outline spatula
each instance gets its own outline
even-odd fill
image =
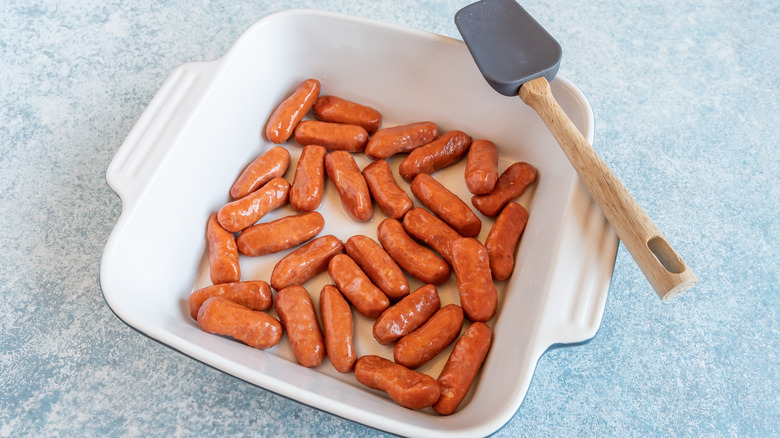
[[[696,277],[647,215],[573,124],[554,98],[549,83],[557,73],[561,57],[561,47],[515,0],[483,0],[464,7],[455,15],[455,22],[481,73],[492,87],[501,94],[509,96],[518,95],[523,101],[537,112],[555,138],[594,199],[660,298],[664,300],[674,298],[697,283]]]

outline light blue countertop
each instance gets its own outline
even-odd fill
[[[575,82],[588,97],[596,117],[594,146],[699,277],[699,285],[672,301],[660,302],[621,243],[602,324],[596,337],[585,345],[549,351],[541,358],[522,406],[496,436],[779,436],[780,432],[780,94],[780,6],[776,1],[528,1],[521,3],[560,42],[564,53],[560,73]],[[218,59],[250,24],[275,11],[291,8],[316,8],[385,21],[459,38],[452,16],[470,1],[251,1],[28,1],[4,1],[0,6],[0,368],[0,436],[362,436],[383,434],[251,385],[190,358],[134,330],[115,315],[103,299],[98,276],[103,247],[120,214],[121,202],[105,182],[106,167],[150,100],[171,72],[185,62]]]

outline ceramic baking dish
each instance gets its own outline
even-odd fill
[[[249,28],[222,58],[211,62],[184,64],[173,72],[150,103],[108,167],[107,182],[122,200],[123,211],[105,247],[99,279],[108,304],[127,324],[181,352],[253,384],[339,416],[396,434],[415,436],[470,436],[490,434],[508,421],[521,404],[539,357],[551,346],[581,342],[593,338],[601,322],[618,241],[545,126],[519,98],[506,98],[494,92],[481,76],[463,43],[448,37],[377,22],[320,11],[292,10],[267,16]],[[228,201],[229,186],[248,163],[272,146],[261,133],[269,114],[304,78],[319,78],[323,92],[367,104],[383,112],[383,127],[431,119],[444,131],[456,129],[494,141],[500,149],[502,171],[514,161],[527,161],[538,168],[538,182],[518,200],[531,214],[518,251],[515,271],[508,281],[498,283],[499,311],[493,320],[494,342],[478,379],[457,413],[444,417],[429,409],[415,412],[398,406],[382,393],[360,385],[351,374],[338,374],[327,361],[312,370],[297,365],[285,337],[277,346],[262,352],[221,336],[205,334],[189,316],[187,298],[192,290],[209,284],[205,234],[206,219]],[[371,221],[356,224],[342,210],[331,182],[319,210],[327,219],[322,235],[333,234],[344,241],[356,233],[376,238],[376,225],[384,218],[377,208]],[[560,76],[551,83],[557,100],[590,142],[593,138],[593,115],[585,96],[569,81]],[[378,345],[371,336],[372,322],[354,312],[358,355],[378,354],[392,359],[392,348]],[[274,265],[285,253],[241,260],[242,280],[268,279]],[[461,163],[436,173],[435,177],[468,201]],[[317,305],[320,287],[330,282],[326,272],[304,284]],[[454,277],[439,289],[443,304],[458,301]],[[419,370],[436,377],[447,357],[449,349]],[[285,145],[294,157],[285,177],[291,182],[300,147],[291,140]],[[269,220],[293,213],[287,206],[264,218]],[[482,242],[493,221],[483,217]],[[361,153],[355,156],[361,168],[369,162]],[[398,157],[389,161],[397,170]]]

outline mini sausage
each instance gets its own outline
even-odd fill
[[[318,98],[313,107],[314,112],[317,118],[326,122],[342,123],[360,126],[366,130],[368,134],[373,134],[379,127],[382,121],[382,117],[380,113],[373,108],[350,101],[334,96],[322,96]]]
[[[323,146],[317,145],[308,145],[303,147],[297,163],[293,182],[290,189],[289,199],[290,205],[294,210],[301,212],[306,212],[315,210],[320,204],[322,200],[324,192],[325,180],[324,159],[327,152]]]
[[[386,392],[390,398],[401,406],[414,410],[426,408],[434,404],[440,396],[440,390],[438,382],[428,375],[415,371],[376,355],[367,355],[359,358],[356,362],[354,370],[356,379],[362,384],[370,388]]]
[[[369,136],[365,129],[356,125],[349,125],[338,123],[332,123],[314,120],[306,120],[299,123],[295,130],[294,135],[295,141],[302,145],[318,144],[323,146],[329,151],[341,150],[351,152],[362,152],[368,142]]]
[[[490,217],[495,217],[509,201],[518,198],[524,193],[528,186],[536,180],[537,172],[533,166],[524,162],[517,162],[508,167],[500,176],[493,191],[486,195],[472,196],[472,205],[483,214]]]
[[[490,193],[495,187],[498,177],[498,152],[494,143],[488,140],[479,139],[473,141],[469,149],[465,170],[465,182],[468,189],[472,194],[480,195]]]
[[[243,254],[250,256],[258,256],[275,253],[294,247],[313,238],[323,229],[325,222],[323,216],[318,212],[314,211],[285,217],[274,221],[254,225],[244,230],[237,238],[238,250]]]
[[[351,372],[357,357],[354,345],[353,320],[350,306],[335,286],[326,284],[321,290],[319,299],[323,330],[327,354],[334,368],[341,373]]]
[[[223,229],[217,219],[217,214],[213,214],[209,219],[207,225],[207,235],[209,258],[210,277],[213,284],[226,283],[240,281],[241,276],[239,262],[236,240],[233,234]]]
[[[387,218],[380,223],[377,229],[377,237],[382,246],[399,266],[407,272],[424,283],[439,285],[447,281],[451,273],[450,266],[432,251],[420,245],[409,236],[400,222],[391,218]]]
[[[388,253],[383,249],[381,245],[369,237],[361,235],[356,235],[349,238],[345,243],[346,252],[360,267],[377,287],[384,292],[387,297],[392,300],[398,300],[408,295],[410,291],[408,282],[401,269]]]
[[[325,159],[325,167],[328,176],[335,186],[343,207],[346,209],[348,214],[355,220],[359,222],[364,222],[369,220],[373,214],[373,206],[369,190],[365,179],[351,154],[345,151],[335,151],[327,155]]]
[[[495,315],[497,308],[497,291],[493,282],[490,271],[489,259],[487,250],[480,242],[473,238],[461,238],[452,243],[453,267],[455,272],[461,306],[469,320],[474,321],[486,322]]]
[[[319,95],[320,89],[320,82],[315,79],[306,79],[298,85],[292,95],[283,101],[274,111],[267,122],[265,130],[266,136],[271,142],[278,144],[284,142],[289,139],[296,127],[314,104]]]
[[[301,286],[290,286],[277,292],[274,307],[287,333],[295,357],[300,365],[310,368],[318,366],[322,363],[326,353],[325,342],[317,318],[312,301],[306,289]]]
[[[433,285],[429,284],[419,288],[383,312],[373,325],[373,336],[380,344],[385,345],[392,343],[417,329],[435,313],[441,308],[438,292]]]
[[[238,200],[228,203],[220,209],[217,216],[220,224],[224,229],[230,232],[235,232],[240,231],[254,224],[269,212],[275,209],[287,204],[289,195],[290,184],[281,177],[276,177],[254,192]]]
[[[499,281],[507,279],[511,274],[514,268],[514,253],[522,233],[527,223],[529,216],[527,211],[522,205],[509,201],[498,216],[486,239],[485,244],[489,257],[492,276],[494,280]]]
[[[459,233],[429,211],[420,207],[411,209],[404,217],[403,222],[403,227],[410,236],[417,240],[426,244],[437,252],[451,265],[452,261],[451,245],[456,240],[462,237]]]
[[[371,136],[365,149],[365,154],[374,159],[386,159],[398,153],[408,153],[419,147],[429,143],[438,137],[438,129],[435,123],[426,121],[380,129]]]
[[[273,298],[271,289],[267,282],[263,281],[247,281],[243,282],[224,283],[205,287],[192,292],[189,297],[189,305],[191,317],[196,320],[198,312],[203,303],[209,298],[217,296],[222,297],[253,310],[262,311],[270,308],[273,303]]]
[[[480,368],[486,357],[492,341],[492,331],[487,325],[481,322],[474,322],[466,331],[456,343],[447,361],[438,378],[442,394],[433,408],[436,412],[442,415],[450,415],[456,410],[468,392]]]
[[[461,131],[455,131],[447,132],[435,140],[425,145],[414,150],[403,160],[399,166],[399,173],[405,180],[411,181],[418,173],[427,173],[429,174],[448,166],[460,160],[467,152],[471,143],[471,137]]]
[[[474,237],[480,234],[481,227],[481,221],[465,202],[428,174],[418,174],[413,180],[411,184],[411,189],[414,195],[426,206],[433,212],[446,222],[461,235],[467,237]]]
[[[339,239],[332,235],[326,235],[312,240],[281,259],[275,266],[270,277],[270,284],[272,288],[278,291],[286,287],[294,285],[301,285],[321,272],[325,271],[331,258],[336,255],[344,253],[344,245]]]
[[[459,305],[450,304],[441,308],[420,327],[411,333],[403,337],[394,345],[394,361],[411,369],[418,368],[433,358],[453,342],[459,335],[463,325],[463,311]]]
[[[389,301],[386,295],[370,281],[368,277],[360,268],[350,256],[343,254],[338,254],[331,259],[328,265],[328,273],[333,281],[346,298],[356,309],[360,313],[368,318],[377,318],[389,305]]]
[[[276,177],[282,177],[288,168],[290,161],[290,154],[283,146],[275,146],[256,159],[248,166],[244,170],[235,181],[230,190],[231,197],[235,200],[242,198],[266,184],[267,182]]]
[[[283,335],[284,330],[280,322],[266,313],[252,310],[230,300],[218,296],[207,299],[200,308],[197,315],[197,322],[200,328],[209,333],[218,334],[232,337],[254,348],[263,349],[274,346],[279,343]]]
[[[413,207],[413,202],[404,190],[399,187],[394,178],[389,165],[385,160],[376,160],[365,167],[362,172],[364,176],[372,197],[382,211],[389,217],[400,220],[406,212]]]

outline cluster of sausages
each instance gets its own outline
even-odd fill
[[[281,144],[293,137],[302,147],[292,185],[283,178],[290,162],[290,153],[282,146],[273,147],[249,165],[229,189],[233,200],[208,219],[207,230],[211,285],[192,292],[189,301],[191,316],[205,332],[230,336],[260,350],[278,344],[286,330],[297,363],[307,367],[318,367],[327,355],[335,369],[342,373],[354,372],[356,379],[366,386],[386,392],[397,403],[411,409],[432,408],[445,416],[455,411],[467,393],[488,352],[493,335],[487,323],[497,312],[498,296],[494,281],[506,280],[513,270],[515,249],[528,219],[528,211],[515,201],[537,177],[535,167],[523,162],[513,164],[499,176],[497,148],[489,140],[475,140],[460,130],[440,134],[435,123],[423,122],[380,129],[382,117],[375,109],[332,96],[320,96],[320,81],[308,78],[271,114],[264,133],[271,142]],[[372,218],[374,202],[387,217],[377,226],[377,240],[358,234],[343,242],[333,235],[317,236],[324,228],[325,218],[316,210],[322,201],[326,178],[333,182],[343,207],[356,222]],[[483,226],[480,219],[465,202],[430,175],[466,157],[465,184],[473,195],[472,206],[487,217],[497,217],[483,245],[477,238]],[[376,355],[358,356],[354,344],[352,309],[374,321],[373,336],[382,345],[394,344],[392,361]],[[239,253],[250,257],[271,254],[296,247],[273,268],[269,281],[240,281]],[[458,340],[437,380],[416,370]],[[426,208],[417,207],[395,180],[386,159],[399,153],[408,154],[400,164],[398,172],[410,185],[411,192]],[[322,288],[319,299],[319,317],[304,283],[326,269],[333,283]],[[454,270],[460,303],[442,307],[436,287],[446,282]],[[272,210],[288,204],[298,213],[269,222],[258,222]],[[351,154],[361,152],[374,160],[361,171]],[[425,285],[411,292],[405,273],[418,279]],[[302,120],[312,108],[317,120]],[[279,320],[265,312],[273,307]],[[466,319],[471,323],[460,336]]]

